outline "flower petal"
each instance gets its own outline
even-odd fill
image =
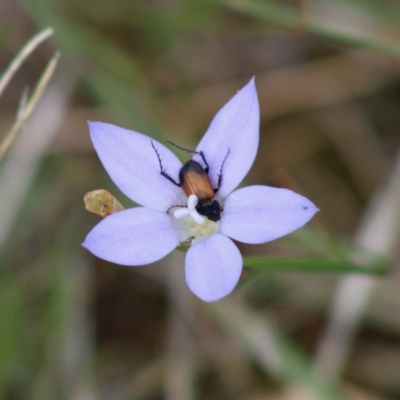
[[[204,301],[209,302],[218,300],[229,294],[234,288],[238,282],[242,271],[242,258],[240,253],[235,244],[228,238],[220,233],[216,233],[205,240],[191,246],[186,255],[185,270],[187,283],[192,292]]]
[[[119,264],[132,266],[137,265],[142,265],[154,262],[162,258],[168,254],[179,244],[182,239],[182,231],[174,225],[172,217],[165,213],[141,207],[137,207],[115,213],[105,218],[97,225],[93,229],[87,236],[82,245],[95,255],[105,260]]]
[[[221,220],[220,231],[233,239],[246,243],[256,244],[271,241],[287,234],[301,227],[309,221],[318,210],[314,204],[306,198],[287,189],[281,189],[264,186],[251,186],[236,191],[229,195],[225,201],[223,214]]]
[[[174,154],[162,144],[140,133],[101,122],[89,122],[90,135],[94,146],[100,159],[111,178],[123,193],[139,204],[160,211],[165,211],[173,205],[179,205],[186,204],[185,197],[181,188],[175,185],[160,174],[160,166],[156,151],[158,152],[162,162],[162,166],[173,179],[178,182],[178,174],[182,164]]]
[[[224,198],[240,183],[247,173],[254,161],[257,152],[259,137],[259,108],[254,78],[217,113],[209,128],[197,147],[196,151],[203,151],[208,163],[210,167],[210,177],[215,189],[217,187],[218,181],[218,176],[222,171],[222,183],[218,193],[218,197]]]

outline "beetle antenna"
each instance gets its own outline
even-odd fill
[[[198,154],[198,152],[181,147],[170,141],[166,141],[166,143],[168,143],[183,151],[190,153],[193,153]]]
[[[199,151],[189,150],[181,147],[173,143],[174,142],[167,141],[167,143],[169,143],[181,150],[189,153],[193,153],[197,155],[200,155],[205,165],[205,171],[208,175],[209,169],[209,164],[208,164],[204,154],[203,151]]]
[[[157,150],[154,145],[153,141],[151,141],[151,144],[157,156],[159,163],[161,172],[163,172],[163,170],[161,158],[158,151]]]

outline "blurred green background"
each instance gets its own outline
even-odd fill
[[[30,38],[44,27],[52,27],[56,33],[33,53],[11,80],[0,100],[0,141],[12,126],[24,89],[32,90],[54,51],[62,52],[58,68],[41,101],[0,166],[0,400],[59,399],[94,400],[162,399],[175,400],[198,399],[291,400],[324,399],[400,399],[400,276],[397,270],[400,217],[400,3],[395,0],[114,0],[0,0],[0,74]],[[101,120],[133,129],[163,141],[168,140],[193,149],[218,109],[254,75],[256,79],[261,111],[261,139],[257,159],[243,185],[260,184],[291,188],[309,197],[322,210],[309,226],[285,238],[264,245],[239,247],[246,256],[284,257],[286,261],[258,268],[246,268],[240,283],[231,296],[215,304],[203,304],[188,291],[183,276],[184,254],[177,251],[158,263],[141,268],[120,267],[95,258],[79,245],[100,218],[84,211],[83,194],[103,187],[113,192],[127,208],[133,204],[112,184],[91,146],[86,120]],[[380,263],[372,253],[378,253],[394,265],[390,273],[384,276],[344,275],[349,262],[368,269]],[[290,258],[318,259],[319,266],[292,264]]]

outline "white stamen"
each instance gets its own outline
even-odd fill
[[[198,199],[196,195],[192,194],[191,194],[188,199],[187,209],[189,212],[190,216],[196,223],[200,225],[204,223],[205,217],[200,215],[195,208],[198,202]]]
[[[173,212],[174,217],[178,220],[177,223],[184,233],[183,235],[185,240],[189,239],[191,244],[195,244],[203,240],[219,230],[219,221],[217,222],[212,221],[198,213],[196,207],[198,203],[198,199],[196,195],[192,194],[187,198],[187,207],[181,207]]]
[[[190,215],[190,212],[188,208],[179,208],[173,212],[174,217],[178,219],[182,218],[186,216]]]
[[[188,207],[184,207],[174,210],[173,213],[174,217],[178,219],[185,218],[183,217],[189,216],[195,223],[199,225],[203,224],[206,218],[202,216],[197,212],[196,208],[198,201],[198,199],[196,195],[193,194],[188,197],[187,206]]]
[[[196,195],[192,194],[188,197],[188,201],[187,205],[188,209],[193,209],[197,206],[198,202],[198,199]]]

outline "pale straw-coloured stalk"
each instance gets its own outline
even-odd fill
[[[0,78],[0,97],[4,90],[17,71],[23,63],[36,48],[49,37],[55,32],[52,28],[46,28],[41,31],[25,44],[25,45],[16,56],[9,66]]]
[[[12,147],[0,168],[0,197],[1,201],[0,214],[0,248],[6,239],[12,227],[21,205],[36,173],[41,158],[49,146],[65,116],[68,108],[68,102],[76,79],[66,70],[55,79],[45,92],[35,112],[32,116]]]
[[[319,345],[316,360],[316,367],[318,371],[331,381],[339,378],[350,351],[352,341],[362,320],[362,317],[370,295],[377,283],[376,279],[362,275],[350,275],[341,279],[336,292],[327,329]],[[394,254],[395,248],[400,238],[400,151],[391,175],[386,185],[371,203],[356,235],[356,242],[360,247],[390,259]]]
[[[5,136],[0,145],[0,163],[1,163],[5,155],[17,136],[18,133],[24,125],[29,117],[32,113],[43,94],[44,91],[48,85],[54,73],[61,53],[56,53],[49,62],[34,90],[28,100],[24,99],[24,95],[21,102],[16,120],[10,130]]]

